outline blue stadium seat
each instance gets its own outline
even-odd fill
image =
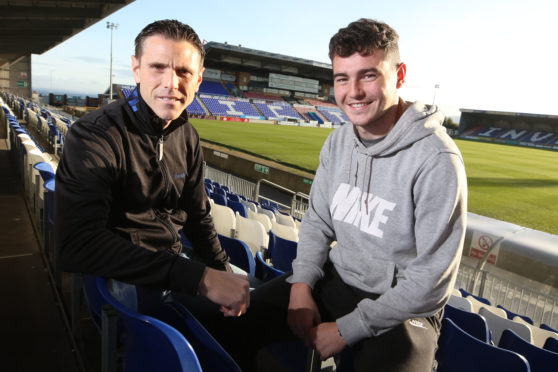
[[[268,281],[285,273],[281,271],[266,263],[260,251],[256,252],[256,253],[256,277],[260,279],[264,282]]]
[[[505,349],[519,353],[527,359],[533,372],[542,371],[554,371],[558,370],[558,353],[540,348],[524,340],[513,331],[509,329],[503,330],[503,332],[498,345],[500,348]]]
[[[228,237],[218,234],[221,245],[225,250],[230,258],[232,264],[242,269],[251,275],[255,277],[255,269],[256,265],[254,257],[250,249],[246,243],[240,240],[233,238]]]
[[[436,358],[438,365],[436,372],[456,372],[489,371],[524,372],[530,372],[529,364],[525,358],[517,353],[502,349],[479,340],[468,334],[460,328],[451,320],[451,319],[445,318],[442,321],[441,334],[438,343],[439,347],[436,354]]]

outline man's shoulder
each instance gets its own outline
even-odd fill
[[[110,104],[97,109],[85,115],[76,121],[72,126],[91,129],[102,130],[106,130],[117,125],[122,124],[128,115],[125,108],[126,102],[123,100],[119,100]]]

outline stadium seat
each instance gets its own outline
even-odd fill
[[[493,306],[480,301],[475,297],[470,295],[466,297],[465,298],[471,301],[473,307],[473,311],[479,313],[481,308],[484,308],[501,317],[507,318],[507,316],[506,312],[502,309]]]
[[[268,281],[285,273],[281,271],[266,263],[263,258],[262,253],[258,251],[256,254],[256,277],[260,279],[264,282]]]
[[[223,194],[212,192],[209,197],[217,204],[224,206],[227,206],[227,201],[226,197]]]
[[[525,357],[528,361],[532,371],[534,372],[541,371],[554,371],[558,370],[558,353],[543,349],[528,342],[512,330],[511,329],[507,329],[502,332],[501,338],[498,344],[500,348],[516,352]]]
[[[286,226],[278,223],[272,220],[271,225],[271,229],[277,236],[287,240],[292,240],[290,241],[298,242],[299,238],[298,235],[298,231],[293,227]]]
[[[516,317],[519,317],[529,324],[533,325],[533,322],[531,318],[526,316],[522,315],[512,312],[501,305],[497,305],[496,307],[501,309],[505,311],[506,313],[506,317],[511,320],[512,320]]]
[[[269,255],[271,262],[275,268],[284,272],[292,270],[292,261],[296,258],[297,248],[297,242],[290,240],[284,239],[276,235],[273,229],[269,231]]]
[[[461,329],[451,319],[445,318],[442,321],[441,334],[438,343],[439,347],[436,354],[437,365],[436,372],[460,372],[483,371],[530,372],[529,364],[525,358],[518,353],[506,350],[500,348],[481,341],[471,336]]]
[[[483,342],[490,342],[491,338],[490,335],[490,331],[486,321],[481,315],[458,308],[454,307],[448,303],[444,309],[444,317],[450,318],[451,320],[465,332]]]
[[[268,246],[269,238],[262,224],[258,221],[245,218],[236,213],[236,233],[235,238],[239,239],[245,242],[250,248],[254,257],[257,251],[265,251]]]
[[[548,350],[553,352],[558,353],[558,340],[554,338],[550,337],[546,340],[546,341],[544,345],[543,344],[543,349]]]
[[[472,312],[473,312],[473,309],[472,304],[470,300],[466,298],[456,296],[452,294],[449,299],[448,301],[448,305],[452,305],[451,306],[465,311]]]
[[[274,212],[269,209],[261,207],[257,207],[257,212],[263,214],[267,215],[269,218],[271,222],[276,221],[276,217]]]
[[[495,345],[499,345],[500,338],[504,330],[511,329],[527,341],[527,342],[532,343],[532,334],[530,328],[524,324],[521,324],[508,319],[505,317],[499,316],[495,314],[488,309],[483,307],[479,310],[479,314],[483,316],[486,320],[490,330],[492,334],[492,339]]]
[[[191,345],[179,331],[158,319],[138,313],[127,306],[115,300],[108,290],[106,280],[95,276],[96,287],[102,299],[118,312],[118,317],[122,322],[125,333],[124,344],[124,355],[123,368],[125,372],[140,371],[152,371],[156,370],[167,371],[202,371],[199,361]],[[105,327],[104,321],[101,326]]]
[[[278,223],[286,226],[291,227],[296,229],[296,225],[292,216],[283,214],[284,213],[277,213],[276,215],[276,219]]]
[[[236,220],[234,212],[229,207],[218,204],[213,202],[211,205],[211,213],[215,227],[217,233],[229,237],[234,237],[235,233],[236,225]]]
[[[257,212],[253,212],[252,210],[248,210],[248,218],[261,222],[264,227],[266,232],[268,233],[271,229],[271,222],[269,218],[266,214],[262,214]]]
[[[229,199],[227,202],[227,206],[233,210],[234,212],[238,212],[242,217],[247,218],[248,218],[248,213],[246,207],[242,203],[232,200]]]
[[[512,320],[519,323],[524,324],[530,328],[532,335],[532,343],[536,346],[542,348],[546,342],[548,338],[553,338],[558,340],[558,333],[542,329],[527,322],[522,318],[516,315]]]
[[[234,265],[242,269],[251,275],[255,276],[255,260],[253,255],[248,245],[244,242],[238,239],[228,237],[218,234],[221,245],[225,250],[230,258],[230,262]]]

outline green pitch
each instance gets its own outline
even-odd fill
[[[463,154],[467,173],[469,188],[468,208],[471,212],[558,235],[558,152],[536,149],[477,142],[457,140],[456,142]],[[200,134],[202,139],[256,155],[301,169],[314,172],[318,166],[320,149],[331,129],[296,127],[262,124],[225,122],[193,119],[192,122]]]

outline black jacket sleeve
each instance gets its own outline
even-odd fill
[[[205,265],[181,257],[167,250],[154,252],[133,244],[127,239],[115,233],[107,227],[111,204],[113,200],[113,188],[118,182],[120,165],[124,160],[116,143],[102,126],[90,125],[85,122],[78,122],[72,126],[65,139],[65,149],[56,173],[55,190],[55,244],[60,253],[62,270],[72,272],[82,272],[104,277],[110,277],[126,282],[156,289],[168,289],[193,294],[197,293],[199,282],[205,269]]]
[[[230,271],[229,260],[228,256],[220,244],[210,213],[210,204],[204,187],[203,160],[203,153],[201,148],[198,134],[192,126],[192,136],[189,136],[193,150],[189,170],[188,181],[185,186],[180,203],[180,207],[187,211],[188,217],[184,226],[183,230],[190,241],[195,251],[204,261],[209,266],[216,269]]]

